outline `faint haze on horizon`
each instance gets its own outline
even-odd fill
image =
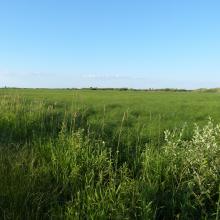
[[[86,0],[77,1],[65,0],[60,1],[44,0],[10,0],[0,2],[0,87],[64,88],[101,87],[155,88],[184,88],[188,89],[220,87],[220,2],[216,0],[187,0],[183,1],[169,0],[139,0],[135,1],[127,0],[113,0],[109,1],[97,0],[92,1]]]

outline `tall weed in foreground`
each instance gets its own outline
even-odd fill
[[[102,142],[89,139],[83,135],[83,131],[75,132],[71,134],[66,134],[64,129],[60,133],[56,140],[51,140],[42,144],[37,142],[30,146],[19,147],[19,149],[9,149],[1,148],[0,166],[0,218],[3,219],[103,219],[130,219],[137,217],[138,187],[138,181],[132,179],[129,169],[124,165],[115,170],[113,164],[114,161]]]

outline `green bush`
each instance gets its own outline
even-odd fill
[[[220,137],[220,130],[219,126],[214,126],[210,120],[209,123],[202,129],[196,126],[191,140],[184,140],[183,136],[184,130],[181,132],[165,132],[165,144],[161,149],[157,150],[147,147],[143,155],[143,183],[146,188],[145,190],[146,195],[150,195],[147,199],[148,202],[152,202],[156,211],[156,217],[160,219],[166,217],[166,219],[180,218],[181,219],[219,219],[219,197],[220,175],[220,147],[219,143]]]

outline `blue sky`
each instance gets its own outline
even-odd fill
[[[88,87],[92,86],[107,87],[162,88],[166,87],[183,88],[220,87],[220,1],[214,0],[108,0],[0,0],[0,86],[33,87]]]

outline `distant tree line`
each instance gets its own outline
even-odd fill
[[[88,87],[86,88],[54,88],[53,89],[57,89],[64,90],[62,89],[69,90],[103,90],[120,91],[137,91],[154,92],[158,92],[162,91],[169,92],[184,92],[199,91],[216,92],[217,89],[207,89],[189,90],[185,89],[171,88],[166,88],[156,89],[152,88],[140,89],[128,88],[124,87],[120,88],[114,88],[108,87],[104,88],[94,87]],[[8,87],[4,86],[6,87],[2,87],[2,89],[20,89],[16,87]],[[52,89],[52,88],[31,88],[34,89],[39,89],[43,90],[44,89]],[[21,89],[27,89],[29,88],[19,88]],[[218,90],[219,92],[219,89]]]
[[[82,88],[82,90],[108,90],[123,91],[144,91],[148,92],[155,91],[166,91],[170,92],[168,91],[177,92],[184,92],[193,91],[191,90],[184,89],[170,88],[166,88],[156,89],[152,88],[142,89],[126,88],[127,87],[117,88],[104,88],[94,87],[91,87],[87,88]]]

